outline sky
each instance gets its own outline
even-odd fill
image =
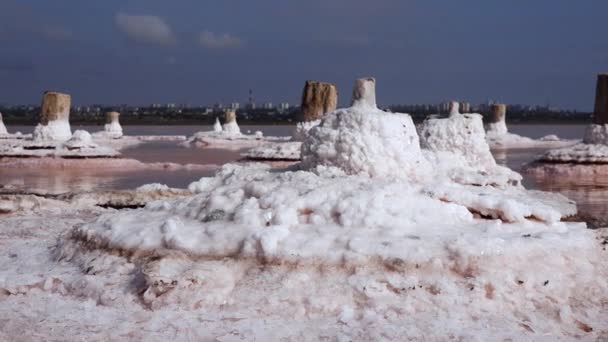
[[[458,100],[479,103],[491,100],[513,103],[551,105],[569,109],[592,110],[597,73],[608,72],[608,36],[605,21],[608,5],[607,0],[457,0],[114,0],[94,1],[72,0],[0,0],[0,104],[38,104],[45,89],[71,93],[74,104],[127,104],[176,103],[196,105],[247,101],[249,88],[253,90],[257,102],[299,102],[305,79],[333,82],[338,86],[341,105],[348,105],[354,79],[361,77],[376,76],[378,102],[384,105],[404,103],[437,103],[449,100]]]

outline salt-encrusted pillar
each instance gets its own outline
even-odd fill
[[[119,119],[120,113],[116,112],[117,111],[106,112],[106,123],[104,127],[105,131],[105,132],[114,137],[121,137],[123,133],[122,128],[119,122]]]
[[[595,107],[594,109],[593,120],[595,124],[602,125],[608,124],[608,73],[598,74],[596,89]]]
[[[8,134],[8,132],[3,122],[2,112],[1,114],[0,112],[0,134]]]
[[[505,134],[508,132],[505,120],[506,118],[506,104],[492,104],[490,107],[490,112],[486,119],[486,130],[488,134],[499,134],[497,135]]]
[[[236,118],[236,111],[231,109],[229,109],[225,111],[225,123],[223,126],[223,130],[225,133],[232,134],[240,134],[240,129],[237,123]]]
[[[40,123],[36,128],[34,132],[34,140],[53,140],[64,141],[70,139],[71,135],[71,131],[69,119],[71,100],[70,95],[57,92],[46,91],[43,95],[40,118]]]
[[[491,123],[505,122],[506,112],[506,105],[504,104],[492,104],[490,107],[490,114],[488,118],[488,122]]]
[[[307,122],[313,121],[321,119],[324,114],[336,110],[337,106],[338,95],[336,86],[330,83],[314,81],[308,80],[305,84],[303,91],[302,99],[301,103],[302,121]]]
[[[236,122],[236,111],[232,110],[226,110],[225,113],[225,122],[228,123]]]
[[[375,78],[371,77],[357,79],[353,91],[352,103],[351,104],[353,107],[358,106],[364,106],[373,108],[377,108],[376,102],[375,85]]]
[[[449,105],[449,114],[452,115],[456,115],[460,114],[459,107],[460,109],[460,105],[459,102],[455,101],[451,101]]]

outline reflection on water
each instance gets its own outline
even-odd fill
[[[608,176],[589,178],[582,177],[572,178],[540,178],[524,175],[523,183],[526,188],[560,193],[576,202],[580,213],[598,219],[608,218]],[[515,133],[536,138],[551,134],[556,134],[562,138],[579,139],[583,136],[585,125],[512,125],[508,128]],[[519,172],[524,164],[531,162],[538,156],[546,151],[546,149],[520,149],[504,151],[492,151],[498,163]]]
[[[202,177],[212,175],[215,171],[187,170],[151,170],[132,172],[110,172],[102,170],[76,170],[0,169],[0,185],[13,185],[26,191],[61,193],[72,191],[85,191],[119,189],[128,189],[149,183],[162,183],[174,187],[186,187],[189,183]],[[523,182],[527,188],[558,192],[576,201],[580,212],[599,218],[608,217],[608,174],[605,178],[585,179],[536,179],[525,176]],[[222,164],[240,159],[240,151],[231,151],[201,148],[184,148],[173,142],[152,142],[124,150],[124,156],[146,162],[170,162],[182,164]],[[509,125],[510,132],[536,138],[555,133],[562,138],[577,139],[582,137],[586,125]],[[211,126],[124,126],[125,133],[131,135],[189,135],[202,130],[211,130]],[[494,151],[497,162],[519,172],[522,165],[535,159],[545,149],[521,149],[505,151]],[[295,126],[240,126],[243,132],[260,130],[266,135],[274,135],[283,136],[292,135]],[[78,126],[73,125],[72,129],[85,129],[92,132],[101,130],[101,126]],[[34,127],[13,127],[8,130],[30,133]]]
[[[126,149],[122,151],[123,157],[135,159],[148,163],[161,162],[168,162],[182,164],[201,164],[205,165],[210,164],[221,165],[241,158],[240,153],[245,150],[236,151],[208,148],[184,147],[174,142],[152,142]]]
[[[131,189],[148,183],[159,183],[174,187],[185,188],[192,182],[206,176],[213,176],[215,170],[152,170],[126,171],[86,169],[72,170],[42,170],[34,168],[22,170],[18,169],[0,169],[0,185],[7,186],[26,192],[49,193],[57,194],[69,192],[81,192],[99,190]],[[129,148],[122,151],[124,157],[138,160],[146,163],[165,162],[180,164],[220,165],[239,160],[241,151],[235,151],[207,148],[189,148],[181,146],[176,142],[158,141],[160,142],[150,142]],[[126,135],[191,135],[196,132],[212,130],[212,126],[122,126]],[[246,126],[241,126],[242,133],[261,131],[268,136],[288,136],[293,134],[294,126]],[[12,126],[7,128],[12,132],[32,133],[34,126]],[[104,126],[84,126],[72,125],[72,130],[82,129],[92,132],[101,131]]]
[[[125,172],[108,172],[101,170],[87,169],[77,170],[36,170],[0,169],[0,184],[11,189],[15,189],[21,192],[60,194],[70,192],[87,192],[101,190],[111,190],[132,189],[145,184],[154,183],[166,184],[171,187],[185,188],[193,181],[202,177],[214,175],[215,171],[207,170],[152,170]]]

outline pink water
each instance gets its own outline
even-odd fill
[[[189,183],[202,177],[212,175],[214,171],[165,170],[113,173],[95,170],[72,172],[65,170],[51,172],[44,170],[0,170],[0,185],[12,184],[29,191],[38,191],[43,190],[59,193],[73,191],[90,191],[100,189],[130,189],[144,184],[158,182],[174,187],[186,187]],[[524,178],[524,185],[529,188],[561,193],[578,202],[580,212],[596,217],[608,217],[608,176],[592,179],[571,179],[565,180]],[[172,162],[182,164],[223,164],[240,159],[240,151],[198,148],[184,148],[173,142],[154,142],[124,150],[123,155],[146,162]],[[577,139],[582,137],[585,125],[568,125],[554,124],[550,125],[509,125],[510,131],[517,134],[537,138],[550,134],[556,134],[562,138]],[[210,126],[123,126],[126,135],[191,135],[197,131],[211,130]],[[538,155],[545,151],[541,149],[525,149],[494,153],[498,163],[519,171],[522,165],[531,161]],[[261,130],[265,135],[288,136],[293,134],[294,126],[240,126],[243,132]],[[73,125],[72,129],[84,129],[92,132],[100,130],[100,126],[80,126]],[[8,127],[12,131],[31,132],[33,127],[15,127]]]

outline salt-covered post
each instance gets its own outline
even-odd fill
[[[40,123],[44,125],[47,125],[52,122],[66,122],[69,128],[69,118],[71,102],[71,98],[70,95],[57,92],[46,91],[43,95]]]
[[[371,77],[357,79],[354,86],[351,106],[355,107],[356,106],[362,106],[374,108],[377,108],[376,102],[375,85],[375,78]]]
[[[237,123],[236,118],[236,111],[231,109],[229,109],[225,111],[225,123],[223,126],[223,131],[225,134],[234,135],[240,135],[240,129]]]
[[[608,124],[608,73],[598,74],[596,89],[595,107],[594,108],[593,121],[595,124],[602,125]]]
[[[64,141],[70,139],[71,135],[71,131],[69,119],[71,100],[70,95],[51,91],[46,91],[43,95],[40,117],[40,123],[34,131],[34,140],[51,140]]]
[[[496,123],[503,122],[505,121],[506,113],[506,105],[504,104],[492,104],[490,107],[490,114],[488,118],[488,123]]]
[[[449,114],[452,115],[456,115],[460,114],[459,107],[460,109],[460,105],[459,102],[455,101],[451,101],[449,105]]]
[[[302,121],[308,122],[321,119],[324,114],[336,110],[337,106],[338,95],[336,86],[330,83],[307,80],[305,84],[303,91],[301,105]]]
[[[485,118],[486,124],[486,130],[489,134],[502,135],[508,132],[505,120],[506,116],[506,104],[496,104],[490,105],[490,111],[489,115]]]
[[[3,122],[2,112],[1,114],[0,112],[0,134],[8,134],[8,132]]]
[[[122,128],[120,124],[119,119],[120,113],[119,113],[115,111],[111,111],[106,113],[106,123],[104,127],[105,131],[109,134],[113,136],[118,137],[122,136]]]
[[[119,119],[120,113],[119,113],[115,111],[111,111],[106,113],[106,124],[119,124]]]
[[[226,110],[225,113],[225,122],[226,124],[234,122],[236,122],[236,111],[232,110]]]

